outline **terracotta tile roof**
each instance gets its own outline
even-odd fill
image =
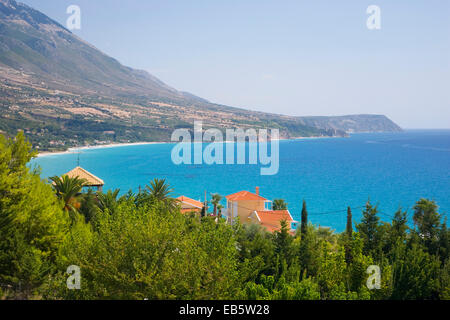
[[[226,196],[225,198],[230,201],[239,201],[258,200],[262,200],[267,201],[267,199],[260,196],[256,194],[246,191],[242,191]]]
[[[179,201],[192,206],[196,207],[200,209],[203,207],[203,203],[199,201],[183,196],[181,196],[176,199],[179,200]]]
[[[74,178],[77,177],[80,179],[85,179],[86,181],[85,186],[103,186],[105,182],[101,179],[92,174],[86,170],[80,167],[77,167],[65,174],[66,175],[70,178]]]
[[[180,209],[180,212],[183,214],[195,212],[193,213],[200,213],[201,211],[201,209],[197,208],[188,208],[186,209]]]
[[[281,228],[280,224],[282,220],[286,220],[289,226],[291,222],[296,222],[292,217],[288,210],[274,210],[270,211],[255,211],[257,217],[261,225],[265,227],[269,232],[273,232]]]

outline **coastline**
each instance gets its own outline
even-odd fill
[[[61,155],[68,154],[75,154],[82,150],[86,150],[103,149],[121,147],[133,146],[146,145],[161,144],[165,144],[176,143],[174,142],[164,142],[146,142],[124,143],[116,143],[100,145],[92,145],[77,147],[73,147],[69,148],[65,151],[57,151],[53,152],[45,151],[37,154],[36,158],[40,158],[44,157]],[[310,137],[298,137],[282,138],[276,139],[279,141],[290,141],[309,139],[335,138],[343,138],[338,136],[314,136]],[[225,143],[233,142],[235,141],[222,141]]]
[[[82,150],[105,149],[110,148],[123,147],[132,146],[147,145],[158,144],[162,144],[171,143],[169,142],[138,142],[134,143],[117,143],[101,145],[93,145],[77,147],[72,147],[65,151],[45,152],[39,153],[36,158],[41,158],[43,157],[60,155],[69,154],[75,154]]]

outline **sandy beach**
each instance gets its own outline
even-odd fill
[[[60,155],[67,154],[75,154],[79,152],[79,151],[97,149],[101,149],[132,146],[147,145],[158,144],[177,143],[175,142],[137,142],[135,143],[120,143],[100,145],[85,146],[77,147],[70,147],[67,151],[45,152],[39,153],[37,156],[38,158],[43,157]],[[281,141],[294,140],[314,139],[327,138],[331,138],[326,136],[321,136],[317,137],[302,137],[280,138],[275,140]],[[225,143],[236,142],[234,141],[222,141]]]
[[[136,143],[118,143],[114,144],[96,145],[88,146],[74,147],[70,148],[66,151],[50,152],[43,152],[38,154],[37,156],[38,158],[43,157],[60,155],[67,154],[75,154],[79,152],[84,150],[101,149],[112,148],[121,147],[134,146],[145,145],[160,144],[171,143],[169,142],[138,142]]]

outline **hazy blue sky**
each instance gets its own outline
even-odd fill
[[[405,128],[450,128],[450,0],[296,0],[290,1],[276,0],[77,0],[21,0],[25,3],[43,12],[66,26],[66,8],[72,4],[80,5],[82,16],[82,29],[73,32],[126,65],[146,70],[177,89],[190,92],[214,102],[256,110],[294,115],[337,115],[363,113],[385,114]],[[368,30],[366,8],[371,4],[381,7],[381,30]]]

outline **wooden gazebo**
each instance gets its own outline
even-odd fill
[[[84,179],[86,181],[84,185],[86,187],[95,187],[100,192],[102,192],[102,189],[104,185],[104,181],[86,170],[78,166],[64,175],[68,176],[70,178],[74,178],[76,177],[80,179]]]

